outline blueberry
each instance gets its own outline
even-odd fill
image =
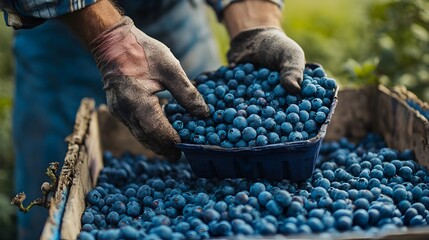
[[[240,116],[233,118],[233,124],[234,128],[235,128],[241,131],[246,127],[248,126],[248,122],[247,121],[244,117]]]
[[[406,225],[410,225],[410,223],[411,219],[412,219],[416,216],[418,216],[418,211],[415,209],[411,207],[412,208],[410,208],[405,212],[404,217],[404,224]]]
[[[285,135],[289,135],[293,130],[293,127],[291,123],[287,122],[285,122],[281,124],[281,129],[282,133],[287,134]]]
[[[311,109],[315,111],[318,110],[321,106],[322,108],[323,102],[320,98],[314,98],[311,102]]]
[[[264,206],[272,199],[273,199],[273,197],[271,193],[267,191],[262,191],[258,196],[258,200],[261,205]]]
[[[243,81],[243,84],[247,86],[251,85],[253,82],[254,84],[255,76],[251,74],[247,74],[249,75],[246,75]]]
[[[380,213],[380,218],[392,218],[392,217],[395,207],[392,205],[385,204],[381,206],[379,211]]]
[[[398,174],[405,180],[409,180],[411,179],[413,174],[413,170],[408,166],[404,166],[400,168]]]
[[[299,109],[302,110],[307,111],[307,112],[311,110],[311,102],[307,100],[303,99],[305,100],[302,100],[299,104]]]
[[[256,130],[258,135],[267,135],[268,133],[266,129],[265,128],[261,126],[262,127],[258,127]]]
[[[217,86],[214,91],[215,96],[220,99],[223,99],[225,95],[229,89],[227,87],[223,86]]]
[[[317,68],[313,70],[313,77],[317,77],[322,78],[320,77],[325,77],[325,73],[323,69],[321,67],[317,67]]]
[[[315,120],[317,123],[321,123],[320,124],[325,122],[326,118],[326,114],[324,112],[318,111],[315,116]]]
[[[235,97],[232,93],[228,93],[224,96],[223,101],[227,104],[232,104],[235,99]]]
[[[248,127],[244,128],[242,132],[242,136],[243,140],[249,142],[250,140],[254,140],[256,138],[257,134],[256,130],[252,127]]]
[[[275,216],[277,216],[281,215],[283,210],[281,206],[274,200],[270,200],[266,203],[266,207],[269,212]]]
[[[342,216],[338,218],[335,223],[335,226],[338,230],[343,231],[350,229],[352,225],[352,219],[348,216]]]
[[[260,68],[257,74],[258,79],[268,79],[266,78],[270,75],[270,71],[269,70],[265,68],[261,68],[261,70]]]
[[[353,221],[354,224],[359,226],[363,228],[366,228],[368,224],[369,220],[369,215],[367,211],[363,209],[359,209],[354,212]]]
[[[253,93],[253,97],[254,97],[259,100],[259,99],[263,99],[265,102],[265,104],[263,103],[258,104],[260,105],[265,105],[266,104],[266,100],[264,99],[265,95],[265,92],[263,90],[259,89],[257,90]]]
[[[321,178],[315,182],[315,184],[317,187],[321,187],[325,189],[325,190],[329,189],[330,185],[330,181],[328,179],[324,178],[323,178],[323,174],[322,177],[322,178]]]
[[[331,100],[328,98],[326,97],[322,99],[323,103],[324,106],[329,107],[331,106]]]
[[[250,116],[250,115],[254,114],[259,115],[261,112],[261,108],[256,105],[251,104],[251,105],[248,106],[246,110],[248,115]]]
[[[294,104],[291,104],[286,110],[286,112],[287,114],[294,113],[298,114],[300,111],[300,107],[299,109],[298,105]]]
[[[403,188],[398,188],[393,191],[392,196],[396,203],[398,203],[402,201],[402,200],[406,200],[407,196],[407,191]]]
[[[210,145],[220,145],[221,141],[221,139],[218,134],[214,133],[209,133],[207,136],[207,144]]]
[[[94,215],[90,212],[84,212],[82,216],[82,224],[91,224],[94,220]]]
[[[316,187],[312,190],[311,195],[311,197],[314,199],[320,199],[320,198],[328,196],[328,194],[325,188],[321,187]]]
[[[299,215],[303,210],[302,204],[298,203],[300,202],[293,201],[290,205],[287,211],[287,216],[291,217],[295,217]]]
[[[192,142],[196,144],[205,144],[206,141],[204,136],[202,135],[194,135],[193,139],[192,137]]]
[[[298,229],[295,223],[288,222],[284,222],[286,223],[280,225],[279,228],[279,232],[285,234],[294,234],[298,233]]]
[[[203,216],[204,222],[207,223],[214,221],[218,221],[220,218],[220,213],[213,209],[208,209],[204,211]]]
[[[254,71],[254,69],[255,69],[253,64],[249,63],[247,63],[243,65],[243,68],[242,68],[245,73],[248,74]]]
[[[250,127],[257,128],[261,126],[262,124],[262,120],[260,116],[256,114],[251,114],[247,119],[248,124]]]
[[[217,235],[222,236],[226,236],[231,232],[232,228],[230,223],[226,221],[221,221],[217,224],[216,231]]]
[[[419,198],[423,196],[423,191],[419,186],[415,186],[411,191],[413,198],[414,199],[416,200],[421,199]]]
[[[304,130],[309,133],[315,132],[317,129],[317,123],[313,120],[311,119],[307,121],[304,124]]]
[[[253,196],[258,197],[260,193],[266,190],[266,188],[264,184],[259,182],[255,182],[257,183],[252,184],[250,188],[250,194]]]
[[[279,84],[280,77],[278,72],[271,72],[268,77],[268,81],[270,85],[274,86],[278,84]]]
[[[396,175],[396,169],[395,165],[392,164],[392,163],[388,163],[384,165],[383,172],[386,177],[394,177],[392,176]]]
[[[127,203],[127,214],[132,217],[138,217],[136,216],[140,215],[141,207],[139,203],[135,201],[131,201]]]
[[[86,199],[89,204],[93,205],[97,205],[100,200],[102,197],[102,196],[98,191],[94,189],[95,190],[92,190],[87,194]]]
[[[315,97],[323,99],[324,98],[326,94],[326,90],[322,87],[318,85],[317,84],[316,89]]]
[[[417,210],[419,215],[422,215],[422,217],[425,213],[426,208],[425,207],[422,203],[418,202],[414,203],[410,206],[413,208]]]
[[[295,132],[291,132],[288,138],[288,141],[292,142],[295,141],[299,141],[303,139],[302,134],[300,132],[294,131]]]
[[[280,125],[286,121],[286,115],[283,111],[279,111],[274,115],[274,119],[276,123],[276,124]]]
[[[238,70],[234,72],[234,78],[238,81],[243,81],[246,75],[245,71],[241,70]]]
[[[369,201],[367,199],[363,198],[359,198],[354,202],[356,209],[361,209],[368,210],[370,205]]]
[[[300,110],[299,113],[299,117],[301,122],[306,123],[304,122],[308,121],[309,117],[309,113],[305,110]]]
[[[282,105],[286,104],[288,105],[292,104],[296,104],[298,100],[297,96],[291,95],[287,95],[286,98],[281,97],[277,98],[279,99],[279,103],[280,102],[284,101],[281,99],[284,99],[285,100],[283,104]]]
[[[274,129],[276,125],[276,123],[274,119],[272,118],[266,118],[262,123],[262,125],[265,129],[270,130]]]
[[[301,94],[306,97],[310,97],[315,95],[313,94],[315,94],[317,90],[315,85],[313,84],[309,84],[305,86],[302,90]]]
[[[319,219],[318,218],[310,217],[307,222],[307,224],[311,229],[312,231],[317,233],[318,232],[322,232],[324,230],[324,226],[323,222]]]
[[[303,141],[304,140],[306,140],[310,138],[308,133],[305,131],[303,131],[300,132],[302,136]]]
[[[234,143],[238,142],[240,140],[241,136],[241,131],[239,129],[235,128],[231,128],[228,132],[227,137],[229,142]]]
[[[414,216],[410,221],[409,225],[412,226],[418,226],[425,225],[426,223],[426,222],[421,215],[416,215],[418,216]]]
[[[177,131],[179,131],[183,129],[184,125],[182,121],[178,120],[176,120],[176,122],[175,120],[173,124],[172,124],[174,129]]]
[[[268,132],[267,139],[268,137],[268,142],[271,144],[279,143],[280,142],[280,138],[278,134],[274,132],[270,132],[269,134]]]
[[[149,230],[149,234],[154,234],[158,236],[162,239],[171,239],[172,237],[172,230],[169,226],[161,225],[159,226],[157,226]]]
[[[233,148],[234,146],[234,144],[226,140],[221,142],[221,147],[226,148]]]
[[[292,124],[294,124],[300,121],[300,118],[298,114],[296,113],[289,113],[287,116],[287,121]]]
[[[275,96],[280,97],[284,96],[286,95],[286,91],[285,90],[281,84],[279,84],[275,86],[274,91]]]
[[[228,123],[232,123],[237,114],[237,111],[233,108],[229,108],[225,109],[225,110],[223,114],[223,120]]]
[[[106,218],[106,222],[114,226],[116,226],[116,225],[119,221],[119,214],[117,212],[113,211],[109,212],[109,213]]]
[[[196,204],[198,204],[200,206],[204,206],[209,200],[209,196],[205,193],[198,193],[198,195],[196,197]]]

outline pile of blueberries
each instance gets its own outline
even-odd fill
[[[173,99],[164,108],[170,122],[178,133],[183,143],[220,146],[224,148],[264,146],[268,144],[282,143],[309,139],[316,136],[321,126],[326,120],[330,110],[336,88],[336,83],[334,79],[326,77],[324,70],[320,67],[313,68],[307,67],[304,71],[301,92],[296,95],[289,94],[280,83],[280,76],[278,72],[269,70],[265,68],[256,69],[252,64],[248,63],[231,68],[223,66],[216,71],[199,75],[195,80],[197,88],[210,108],[211,114],[208,119],[198,119],[193,117]]]
[[[105,166],[100,173],[97,186],[86,195],[87,208],[82,216],[82,231],[79,236],[80,240],[95,239],[201,239],[245,235],[271,235],[278,234],[287,235],[316,233],[339,234],[346,231],[370,236],[395,231],[404,231],[411,227],[427,225],[429,221],[429,175],[427,170],[415,162],[411,151],[400,152],[385,146],[383,141],[378,135],[370,134],[358,144],[354,144],[346,139],[322,144],[316,168],[312,177],[301,183],[293,183],[286,180],[278,181],[235,179],[225,179],[221,180],[196,178],[187,162],[170,163],[164,160],[150,160],[143,156],[134,156],[127,153],[118,158],[106,151],[104,155]]]

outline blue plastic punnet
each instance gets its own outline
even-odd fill
[[[338,99],[338,84],[335,90],[335,94],[330,107],[330,111],[324,123],[321,127],[317,135],[311,139],[284,143],[272,144],[264,146],[235,148],[223,148],[219,146],[182,143],[175,145],[182,150],[193,171],[198,177],[205,178],[238,178],[279,180],[286,179],[297,182],[302,181],[310,177],[314,171],[322,141],[326,134],[327,129],[336,107]],[[306,67],[315,68],[321,66],[314,64],[307,64]]]

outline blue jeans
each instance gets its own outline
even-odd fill
[[[16,78],[15,101],[13,112],[13,133],[16,156],[15,178],[16,192],[26,192],[28,200],[24,204],[40,196],[40,185],[49,179],[43,174],[49,162],[57,161],[62,163],[67,149],[65,137],[72,132],[76,113],[82,97],[90,97],[95,99],[98,104],[105,102],[105,95],[102,89],[101,76],[91,55],[65,25],[56,20],[52,20],[32,30],[20,30],[16,32],[15,39],[14,52],[16,59]],[[176,3],[162,10],[162,14],[154,15],[148,19],[138,11],[132,12],[127,12],[127,8],[137,10],[133,4],[138,1],[123,1],[125,13],[135,20],[136,25],[149,35],[165,43],[180,61],[187,74],[191,79],[203,71],[216,69],[220,63],[215,42],[212,37],[206,16],[204,4],[199,1],[175,1]],[[47,217],[48,210],[36,207],[28,213],[18,213],[18,234],[20,239],[35,239],[40,235]]]

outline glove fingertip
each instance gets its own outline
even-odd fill
[[[206,117],[210,116],[210,111],[209,107],[205,104],[198,106],[194,111],[193,109],[193,114],[198,117]]]
[[[301,90],[300,84],[302,81],[303,80],[299,77],[288,75],[285,76],[281,78],[281,83],[284,88],[289,92],[295,95],[299,93]]]

